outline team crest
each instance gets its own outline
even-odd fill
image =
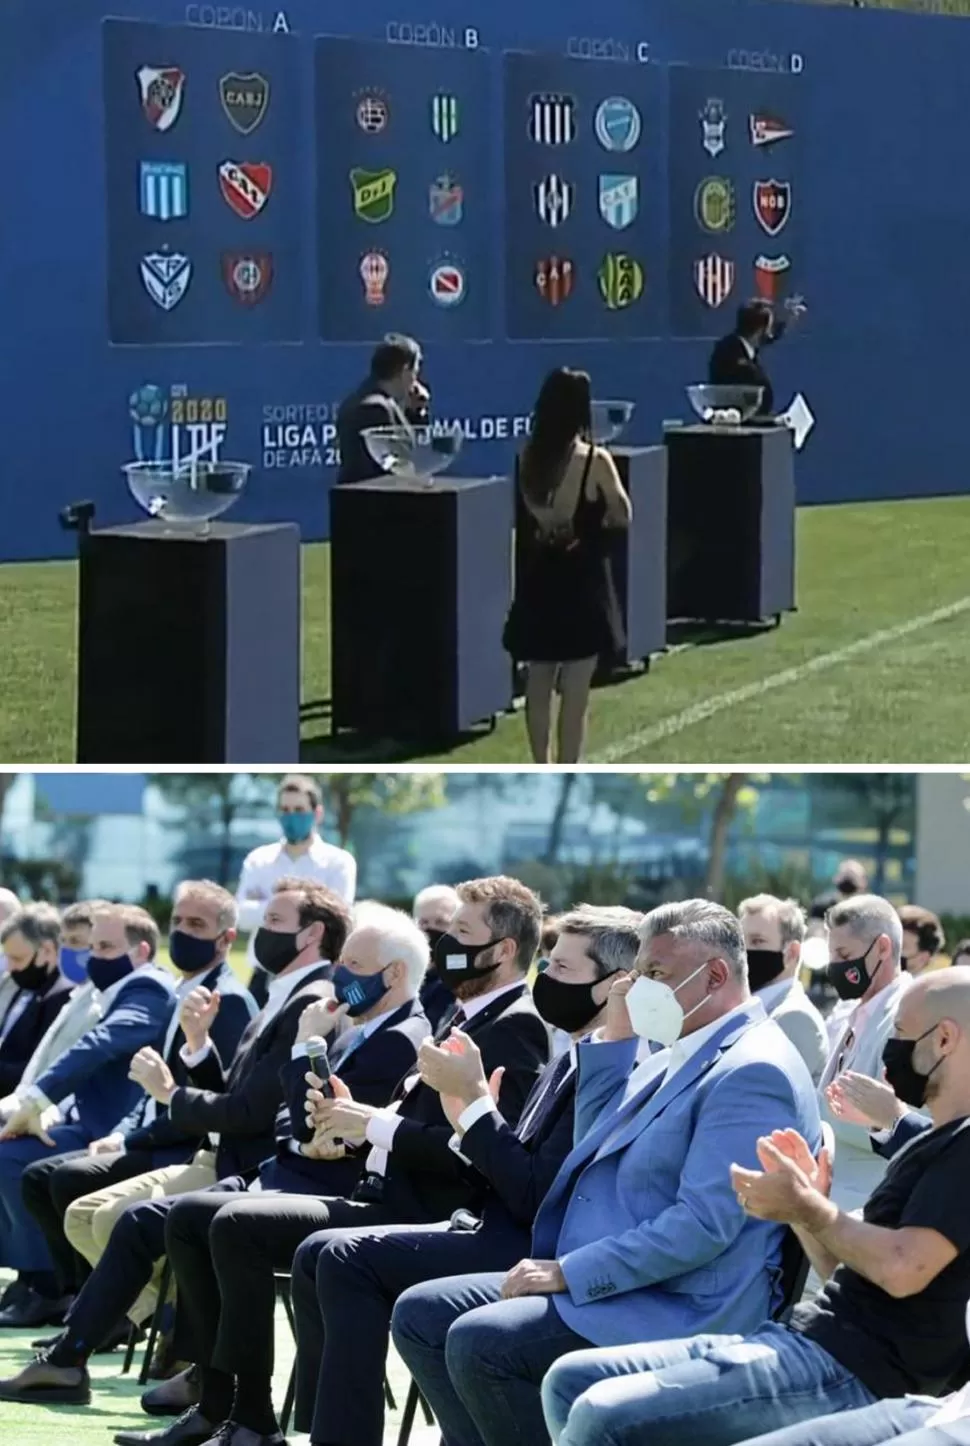
[[[370,171],[355,167],[349,174],[355,212],[360,219],[371,224],[381,223],[389,218],[393,212],[397,177],[396,172],[388,168],[377,171]]]
[[[261,301],[270,289],[273,277],[273,259],[270,253],[232,253],[222,253],[221,261],[223,280],[230,294],[243,305],[252,306]]]
[[[755,148],[770,145],[794,137],[794,131],[785,120],[769,113],[756,113],[749,116],[749,127],[751,143]]]
[[[644,288],[644,274],[642,265],[627,253],[608,253],[604,258],[597,273],[598,286],[603,300],[609,310],[624,310],[640,299]]]
[[[192,264],[186,256],[178,253],[161,252],[145,255],[140,264],[141,279],[150,298],[159,308],[166,312],[173,310],[183,298],[188,287],[192,272]]]
[[[563,94],[536,94],[529,99],[530,116],[529,131],[530,139],[537,144],[550,145],[559,145],[571,143],[576,139],[576,110],[574,98]]]
[[[221,77],[219,84],[220,101],[225,115],[235,129],[242,135],[250,135],[264,119],[269,103],[269,81],[263,76],[256,72],[243,74],[231,72]]]
[[[454,139],[459,132],[460,120],[458,98],[452,94],[438,93],[431,98],[430,112],[432,131],[439,140],[446,143]]]
[[[364,287],[366,305],[371,306],[384,305],[390,267],[387,258],[383,252],[373,250],[368,252],[362,257],[359,267],[359,274]]]
[[[380,92],[368,90],[358,94],[355,115],[358,128],[368,135],[379,134],[386,129],[389,119],[389,109],[386,99]]]
[[[539,217],[544,223],[554,228],[563,223],[571,213],[574,194],[574,186],[557,175],[552,174],[535,184],[533,189],[536,210]]]
[[[429,277],[429,291],[433,301],[440,306],[448,308],[458,305],[464,298],[466,290],[466,280],[463,268],[456,262],[449,259],[434,264]]]
[[[595,112],[594,121],[594,132],[601,146],[607,151],[625,153],[634,149],[640,139],[642,127],[641,115],[634,103],[625,97],[613,96],[602,101]]]
[[[139,207],[141,214],[162,221],[184,218],[188,212],[188,171],[185,162],[141,161],[139,167]]]
[[[633,175],[602,174],[599,178],[599,212],[608,225],[617,230],[624,229],[632,224],[638,213],[638,177]]]
[[[455,226],[461,222],[463,215],[463,188],[454,176],[446,173],[436,178],[429,188],[429,209],[432,220],[437,224],[445,226]]]
[[[252,219],[263,210],[269,197],[272,184],[272,169],[267,163],[258,163],[225,161],[220,164],[218,173],[220,190],[224,200],[239,217],[245,220]]]
[[[723,100],[716,98],[708,98],[699,116],[702,130],[702,144],[704,149],[712,158],[716,158],[726,148],[725,133],[727,116]]]
[[[791,266],[790,258],[786,255],[771,257],[759,254],[754,264],[756,289],[760,298],[773,303],[778,299],[779,292]]]
[[[176,67],[159,68],[143,66],[136,73],[143,113],[153,128],[160,132],[166,132],[175,124],[181,111],[185,81],[184,73]]]
[[[736,270],[734,262],[713,253],[695,262],[694,267],[694,281],[698,293],[707,306],[714,308],[719,307],[726,301],[734,287]]]
[[[552,256],[538,260],[534,275],[534,283],[540,296],[552,306],[557,307],[571,295],[574,276],[574,264],[571,259]]]
[[[721,233],[732,230],[735,220],[735,194],[733,185],[729,180],[719,177],[710,177],[701,181],[696,190],[694,201],[695,216],[700,227],[708,232]]]
[[[782,182],[772,179],[755,183],[753,191],[753,202],[755,215],[763,230],[770,236],[776,236],[783,230],[789,220],[791,207],[791,186],[789,182]]]

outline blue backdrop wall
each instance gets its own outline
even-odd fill
[[[0,101],[5,187],[0,233],[0,483],[4,498],[0,559],[57,556],[73,546],[56,521],[66,501],[93,496],[102,523],[135,517],[119,467],[134,457],[223,456],[255,465],[239,518],[298,520],[306,537],[326,536],[335,403],[362,376],[371,344],[387,329],[409,330],[423,340],[437,415],[465,423],[464,473],[506,471],[545,369],[561,361],[589,367],[598,396],[633,396],[639,405],[630,440],[656,440],[662,419],[686,414],[683,385],[702,376],[711,338],[729,329],[736,301],[760,292],[808,309],[770,358],[780,402],[803,390],[818,422],[798,465],[799,496],[808,503],[963,491],[965,330],[970,309],[969,210],[961,100],[970,68],[970,24],[896,13],[728,0],[532,0],[430,0],[423,11],[397,0],[286,0],[278,6],[124,0],[105,18],[105,0],[0,0],[0,46],[8,61]]]

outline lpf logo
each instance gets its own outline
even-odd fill
[[[222,450],[227,431],[228,406],[225,396],[192,395],[184,384],[174,384],[167,390],[150,382],[137,387],[129,396],[129,414],[132,424],[132,443],[136,460],[169,464],[173,467],[205,461],[218,462],[222,457]]]

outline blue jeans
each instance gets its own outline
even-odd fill
[[[53,1270],[53,1264],[44,1235],[25,1206],[22,1196],[21,1181],[25,1168],[38,1160],[86,1148],[91,1136],[78,1125],[64,1124],[49,1132],[57,1145],[52,1149],[34,1136],[24,1136],[0,1142],[0,1264],[20,1271],[45,1272]]]
[[[395,1345],[436,1416],[446,1446],[540,1446],[546,1437],[539,1385],[550,1365],[565,1353],[579,1349],[587,1343],[563,1323],[550,1296],[528,1296],[502,1302],[500,1291],[506,1272],[453,1277],[416,1285],[399,1296],[391,1321]]]
[[[904,1446],[951,1446],[942,1428],[924,1427],[924,1423],[938,1408],[937,1404],[903,1398],[882,1400],[873,1405],[807,1421],[756,1438],[757,1446],[883,1446],[892,1441]],[[749,1442],[746,1446],[755,1446],[755,1442]]]
[[[543,1382],[542,1395],[546,1421],[553,1440],[563,1446],[640,1446],[644,1441],[662,1440],[664,1446],[727,1446],[816,1417],[870,1405],[876,1398],[853,1374],[813,1342],[781,1325],[767,1324],[753,1336],[712,1335],[626,1347],[588,1350],[571,1355],[553,1365]]]

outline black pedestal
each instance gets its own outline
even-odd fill
[[[795,488],[791,431],[781,427],[715,427],[699,425],[667,430],[665,440],[668,453],[668,578],[667,613],[670,619],[756,623],[770,619],[794,607]]]
[[[91,532],[80,539],[77,761],[110,764],[295,763],[299,757],[300,631],[300,539],[295,524],[256,526],[214,523],[207,538],[165,531],[163,523],[149,522]]]
[[[612,549],[613,571],[627,639],[625,654],[613,662],[629,664],[648,659],[652,653],[662,651],[666,645],[667,591],[667,453],[663,445],[639,448],[611,447],[622,482],[631,499],[633,511],[632,524],[627,531],[615,534]]]
[[[446,479],[424,488],[379,480],[331,489],[330,497],[331,543],[332,712],[334,730],[352,729],[373,738],[443,740],[510,707],[512,695],[509,662],[500,642],[511,593],[512,492],[508,479]]]

